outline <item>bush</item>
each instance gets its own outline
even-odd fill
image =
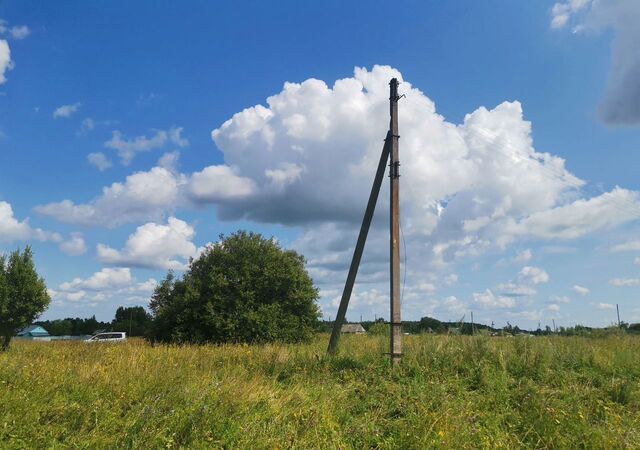
[[[219,343],[236,342],[258,343],[275,341],[296,342],[309,339],[318,323],[319,311],[317,305],[318,292],[304,267],[304,258],[294,251],[284,250],[273,239],[266,239],[259,234],[240,231],[228,237],[220,236],[220,242],[208,247],[198,259],[192,261],[188,270],[181,279],[176,279],[171,271],[155,290],[150,305],[154,318],[149,337],[153,340],[167,342]]]
[[[50,299],[44,280],[39,276],[35,268],[32,250],[28,245],[22,253],[18,250],[11,253],[8,258],[0,254],[0,351],[6,350],[14,334],[28,325],[47,309]]]
[[[390,329],[389,324],[387,324],[383,322],[376,322],[370,326],[367,332],[371,335],[384,335],[389,336],[390,332]]]

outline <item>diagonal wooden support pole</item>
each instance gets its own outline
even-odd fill
[[[327,351],[330,356],[336,353],[340,336],[342,324],[344,323],[349,302],[357,274],[368,233],[375,209],[381,185],[384,177],[392,143],[390,130],[386,136],[379,163],[359,234],[351,264],[334,324]]]

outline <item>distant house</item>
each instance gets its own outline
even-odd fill
[[[50,336],[47,330],[42,327],[38,325],[31,325],[18,332],[16,336],[22,338],[38,340],[50,340]]]
[[[343,333],[354,334],[364,334],[367,332],[361,324],[343,324],[341,328],[341,332]]]

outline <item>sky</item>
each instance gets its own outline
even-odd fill
[[[156,2],[45,2],[8,0],[0,3],[0,253],[31,245],[53,301],[43,319],[92,316],[110,321],[118,306],[147,305],[154,288],[170,269],[179,273],[209,244],[238,229],[256,231],[302,253],[319,292],[323,318],[334,318],[389,121],[388,84],[393,76],[401,81],[399,107],[402,237],[402,316],[407,321],[427,316],[456,321],[473,313],[476,321],[529,328],[551,324],[605,326],[616,321],[616,303],[625,322],[640,322],[640,151],[640,3],[635,0],[577,0],[521,2],[502,0],[414,1],[384,2]],[[347,316],[351,320],[389,318],[389,194],[384,183]]]

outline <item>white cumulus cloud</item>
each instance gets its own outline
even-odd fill
[[[513,298],[494,294],[492,290],[488,289],[482,293],[473,293],[473,298],[474,302],[482,307],[494,309],[495,308],[507,308],[507,309],[516,307],[516,302]]]
[[[178,210],[214,204],[221,220],[247,220],[295,227],[301,232],[292,245],[308,257],[310,270],[325,292],[340,291],[352,252],[389,122],[388,84],[391,77],[400,79],[400,130],[400,146],[403,232],[409,257],[407,295],[432,272],[438,272],[437,279],[444,280],[451,264],[526,241],[549,240],[559,249],[562,243],[639,219],[629,212],[629,205],[640,207],[639,193],[619,187],[591,198],[583,194],[584,182],[566,169],[564,159],[535,149],[531,123],[526,120],[520,102],[504,102],[492,108],[481,107],[466,115],[462,123],[451,123],[438,113],[434,102],[389,66],[374,66],[371,70],[356,68],[353,76],[338,80],[332,86],[316,79],[286,84],[263,104],[241,110],[211,132],[224,161],[190,173],[180,173],[171,164],[128,176],[126,180],[103,189],[103,193],[81,204],[67,200],[37,207],[37,211],[65,222],[97,226],[112,226],[135,221],[160,223]],[[357,282],[382,292],[388,272],[388,183],[383,184]],[[512,282],[532,289],[545,278],[546,272],[535,274],[532,267],[527,279]],[[495,290],[498,303],[515,305],[515,301]],[[136,139],[119,138],[117,142],[133,145],[133,153],[137,152]],[[155,135],[140,140],[141,149],[147,148]],[[524,264],[532,255],[525,250],[518,259]],[[325,298],[324,305],[330,309],[332,298]]]
[[[162,167],[154,167],[150,171],[134,173],[126,178],[125,182],[121,183],[117,182],[103,189],[102,195],[85,204],[76,204],[69,200],[39,206],[35,208],[37,212],[54,218],[62,222],[91,226],[103,226],[112,227],[130,222],[152,220],[161,220],[164,216],[166,211],[174,209],[177,205],[180,194],[179,189],[180,184],[185,182],[181,177]]]
[[[97,244],[97,257],[100,262],[122,266],[130,266],[167,269],[183,270],[186,266],[189,258],[196,255],[197,249],[192,240],[195,235],[195,230],[188,223],[170,216],[166,225],[153,223],[148,223],[141,226],[129,237],[123,249],[117,250],[103,244]]]
[[[242,198],[254,194],[257,188],[254,182],[250,179],[237,175],[231,167],[224,165],[217,165],[215,166],[209,166],[199,172],[194,173],[191,177],[188,188],[191,196],[196,202],[213,203]]]
[[[572,290],[580,295],[585,296],[589,294],[590,293],[590,289],[587,288],[579,285],[574,285],[572,288]]]
[[[549,277],[548,273],[544,270],[537,267],[527,266],[521,269],[520,276],[520,280],[531,283],[535,285],[547,283],[549,281]]]
[[[556,304],[551,304],[546,308],[550,311],[555,312],[559,312],[561,308],[560,305]]]
[[[11,59],[11,53],[10,48],[7,41],[0,39],[0,85],[7,81],[5,73],[13,68],[13,63]]]
[[[11,204],[5,201],[0,201],[0,242],[27,241],[31,240],[59,242],[63,240],[60,234],[43,230],[39,228],[34,228],[30,226],[28,219],[21,221],[15,217]]]
[[[75,302],[82,302],[94,306],[98,302],[117,299],[121,302],[135,303],[146,302],[157,285],[157,281],[152,278],[142,282],[137,281],[129,268],[104,268],[86,278],[76,277],[71,281],[60,284],[57,290],[49,289],[50,296],[59,305],[66,301]]]
[[[518,253],[514,259],[514,262],[519,263],[526,263],[532,259],[533,255],[531,250],[530,249],[526,249],[519,253]]]
[[[129,268],[103,268],[102,270],[85,279],[79,278],[75,278],[69,282],[62,283],[59,287],[60,290],[65,291],[90,290],[96,291],[121,288],[125,286],[130,285],[133,279]]]
[[[72,256],[78,256],[86,253],[87,249],[85,241],[82,234],[75,232],[77,233],[72,233],[69,239],[60,243],[59,248],[65,253]]]

